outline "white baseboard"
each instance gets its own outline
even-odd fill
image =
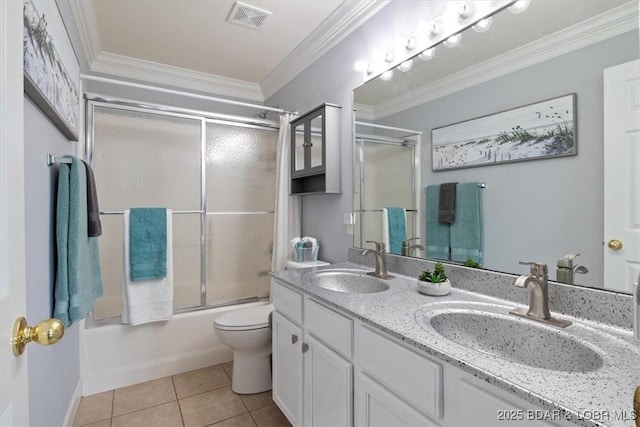
[[[79,405],[82,395],[83,385],[82,387],[83,382],[82,378],[79,378],[77,383],[73,394],[65,415],[62,426],[65,427],[73,427]]]

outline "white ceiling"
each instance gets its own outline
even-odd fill
[[[345,37],[389,1],[370,0],[246,0],[242,3],[272,12],[258,31],[226,21],[235,0],[70,0],[72,12],[81,36],[82,45],[92,73],[147,81],[248,99],[264,100]]]

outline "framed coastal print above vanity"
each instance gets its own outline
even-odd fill
[[[434,171],[444,170],[554,157],[577,155],[576,134],[576,93],[567,95],[458,123],[432,129],[432,167]]]

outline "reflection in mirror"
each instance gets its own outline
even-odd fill
[[[384,243],[386,252],[401,255],[415,254],[421,248],[417,242],[419,238],[419,219],[417,213],[419,194],[419,184],[420,132],[386,127],[386,131],[401,132],[404,136],[397,138],[365,132],[373,129],[374,132],[381,129],[362,122],[356,122],[355,149],[354,209],[357,226],[354,231],[355,246],[364,247],[367,240],[371,240]]]
[[[581,2],[560,0],[552,2],[532,1],[527,12],[515,15],[503,10],[496,15],[488,32],[465,31],[457,48],[436,46],[433,55],[423,52],[406,72],[395,69],[391,80],[374,79],[354,90],[356,121],[378,126],[356,125],[354,168],[356,225],[353,245],[361,248],[366,240],[384,240],[383,207],[403,207],[407,212],[407,238],[418,237],[417,243],[427,248],[425,187],[452,182],[486,182],[482,195],[484,246],[483,268],[519,274],[527,272],[517,262],[534,261],[548,264],[550,280],[628,292],[640,269],[640,203],[638,191],[631,189],[640,168],[640,150],[632,151],[635,132],[640,126],[637,112],[624,122],[624,108],[640,112],[640,106],[630,104],[640,92],[640,62],[638,58],[638,3],[619,0]],[[432,130],[575,93],[576,155],[436,171],[432,169]],[[418,134],[415,162],[401,152],[410,146],[406,136]],[[612,240],[623,241],[622,249],[614,250]],[[417,169],[413,180],[406,175],[411,166]],[[427,251],[415,250],[411,255],[425,257]],[[622,177],[620,182],[611,180],[614,175]],[[605,210],[605,202],[614,209]]]

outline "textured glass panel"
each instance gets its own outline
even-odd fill
[[[174,308],[177,309],[196,306],[200,306],[200,243],[201,239],[200,214],[177,214],[173,216],[173,245],[174,279]]]
[[[200,216],[195,214],[172,215],[173,228],[174,298],[174,309],[200,305]],[[101,217],[103,233],[99,239],[101,268],[104,287],[104,294],[96,303],[94,307],[94,319],[98,320],[120,316],[122,311],[122,286],[124,273],[123,232],[123,215],[105,215]]]
[[[385,207],[403,207],[407,209],[413,209],[413,186],[412,147],[374,143],[364,143],[364,184],[362,190],[364,194],[363,207],[368,210],[373,209],[381,209]]]
[[[162,206],[177,210],[200,210],[201,121],[155,114],[136,112],[104,107],[96,107],[94,115],[94,143],[93,166],[96,179],[100,208],[105,211],[121,210],[132,207],[151,206]]]
[[[363,242],[363,247],[370,248],[374,246],[370,243],[366,243],[367,240],[371,240],[379,242],[383,241],[382,237],[383,231],[382,212],[362,212],[362,219],[364,227]]]
[[[275,203],[275,181],[277,132],[268,130],[208,123],[207,128],[207,148],[206,152],[207,174],[207,211],[273,211]]]
[[[104,294],[96,302],[94,306],[94,319],[99,320],[114,317],[119,317],[122,312],[122,286],[124,274],[123,233],[123,223],[121,215],[102,215],[101,220],[103,234],[98,238],[99,244],[101,272],[103,283]]]
[[[271,270],[271,255],[272,247],[274,214],[237,215],[207,215],[207,303],[211,304],[217,302],[255,296],[267,296],[269,292],[270,280],[266,273]]]
[[[296,128],[294,145],[295,149],[294,166],[295,171],[303,170],[305,166],[304,163],[304,155],[305,151],[304,142],[304,126],[299,124]]]
[[[322,126],[323,116],[319,115],[311,120],[311,131],[312,129],[311,138],[311,160],[310,167],[317,167],[322,165]]]

